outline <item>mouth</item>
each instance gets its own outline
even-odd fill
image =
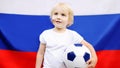
[[[56,21],[56,23],[63,23],[60,21]]]

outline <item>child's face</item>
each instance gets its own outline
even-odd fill
[[[53,11],[53,12],[51,17],[53,25],[57,28],[66,28],[66,27],[68,24],[68,17],[69,19],[68,11],[60,7],[59,7],[57,8]]]

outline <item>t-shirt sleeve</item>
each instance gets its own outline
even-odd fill
[[[40,44],[41,43],[46,43],[45,40],[45,31],[41,33],[39,37]]]
[[[82,43],[81,42],[84,38],[78,33],[74,31],[73,32],[73,42],[76,44]]]

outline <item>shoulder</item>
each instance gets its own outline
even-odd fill
[[[44,30],[41,34],[47,34],[52,32],[52,29],[46,29],[48,30]]]
[[[77,32],[73,30],[67,29],[68,32],[74,34],[79,34]]]
[[[76,31],[68,29],[69,34],[70,33],[74,36],[78,36],[82,37],[82,35]]]
[[[51,34],[52,30],[53,29],[46,29],[48,30],[44,30],[41,34],[40,32],[39,39],[39,40],[45,43],[45,38],[46,38]]]

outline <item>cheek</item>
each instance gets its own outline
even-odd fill
[[[54,23],[56,21],[53,19],[51,19],[51,22]]]
[[[68,18],[64,17],[66,18],[63,18],[64,21],[68,22]]]
[[[51,16],[51,20],[52,22],[55,21],[55,17],[53,16]]]
[[[52,17],[51,15],[51,19],[55,19],[57,17],[53,15]]]

